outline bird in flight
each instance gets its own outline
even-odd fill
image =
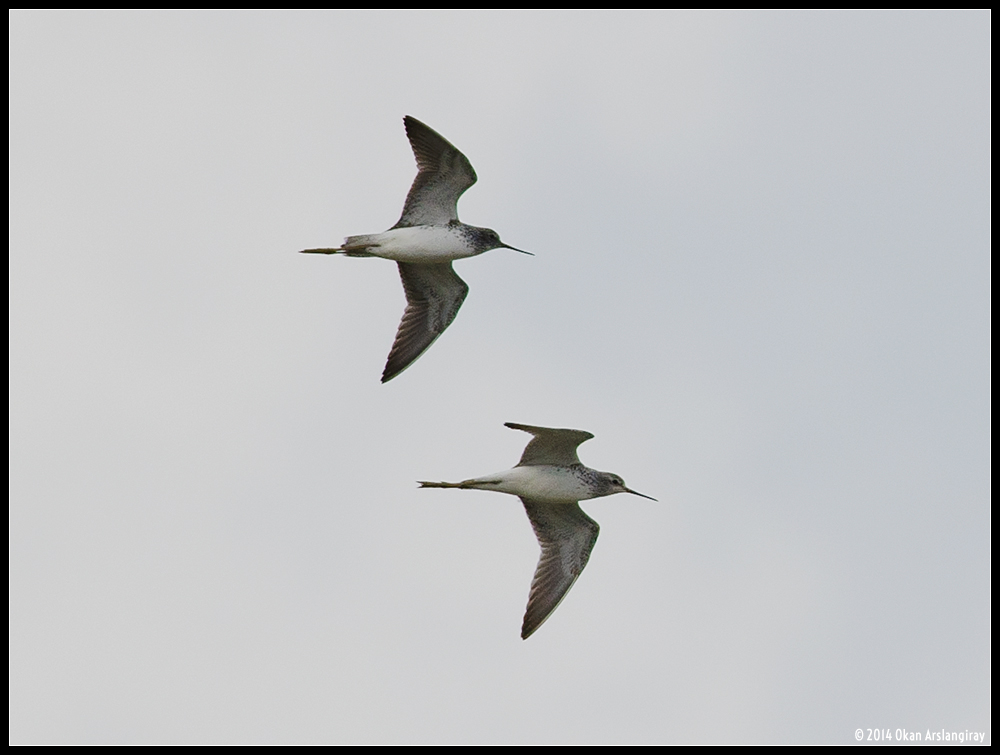
[[[481,254],[492,249],[505,248],[528,254],[532,253],[505,245],[494,230],[464,224],[458,220],[457,203],[460,196],[477,181],[477,176],[468,158],[437,132],[411,116],[405,116],[404,126],[417,162],[418,173],[408,193],[400,219],[393,227],[382,233],[346,237],[341,247],[301,250],[313,254],[341,254],[354,257],[380,257],[395,260],[399,269],[407,304],[381,379],[383,383],[397,376],[423,354],[453,321],[468,292],[468,286],[454,271],[451,261]]]
[[[586,565],[599,533],[599,525],[581,510],[577,502],[622,492],[657,500],[628,488],[618,475],[594,470],[582,465],[577,454],[578,445],[595,436],[586,431],[548,428],[505,422],[506,427],[530,433],[533,437],[526,447],[518,464],[513,469],[456,483],[420,481],[422,488],[455,488],[499,491],[520,497],[541,547],[541,553],[532,582],[521,632],[522,639],[528,639],[557,608]]]

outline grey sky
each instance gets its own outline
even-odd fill
[[[990,731],[991,711],[991,273],[990,250],[991,17],[990,13],[9,13],[10,735],[11,743],[851,743],[856,729]],[[461,217],[538,256],[498,250],[455,265],[472,290],[454,324],[410,370],[384,387],[378,382],[404,303],[393,263],[295,254],[393,225],[416,169],[401,124],[406,113],[427,122],[467,154],[481,178],[458,205]],[[586,571],[551,619],[526,643],[518,632],[538,547],[517,499],[474,491],[418,490],[414,481],[482,475],[516,463],[526,439],[503,421],[591,430],[580,458],[661,502],[620,495],[583,505],[603,529]]]

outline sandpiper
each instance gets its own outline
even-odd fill
[[[468,292],[468,286],[454,271],[451,261],[481,254],[492,249],[501,248],[532,254],[503,243],[495,231],[461,223],[457,215],[457,202],[460,196],[477,181],[477,176],[467,157],[434,130],[411,116],[405,116],[405,129],[417,162],[418,173],[408,193],[400,219],[393,227],[382,233],[346,237],[341,248],[303,249],[303,253],[337,254],[360,257],[381,257],[397,261],[407,301],[407,305],[381,379],[383,383],[397,376],[423,354],[453,321]]]
[[[456,483],[420,481],[419,486],[429,488],[456,488],[500,491],[520,497],[541,547],[541,553],[531,585],[521,632],[522,639],[527,639],[556,609],[586,565],[599,533],[599,525],[580,509],[578,502],[622,492],[657,500],[628,488],[618,475],[594,470],[582,465],[577,454],[577,446],[595,436],[587,431],[548,428],[505,422],[506,427],[530,433],[533,437],[526,447],[518,464],[509,470]]]

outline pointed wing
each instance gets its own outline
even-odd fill
[[[444,331],[454,319],[468,292],[468,286],[454,271],[451,263],[421,264],[398,262],[398,266],[407,300],[407,306],[400,324],[382,376],[383,384],[411,365]]]
[[[592,433],[578,430],[546,428],[507,422],[506,427],[527,432],[534,436],[525,449],[517,466],[550,465],[572,465],[581,463],[577,454],[577,448],[581,443],[594,437]]]
[[[541,548],[541,555],[531,585],[528,603],[522,626],[522,639],[529,637],[549,617],[566,595],[586,565],[599,533],[599,525],[585,514],[577,504],[547,504],[521,498]]]
[[[400,219],[394,228],[422,225],[445,225],[452,221],[457,221],[457,202],[460,196],[477,181],[477,176],[468,159],[454,146],[435,131],[411,116],[405,116],[404,121],[405,128],[417,162],[418,173],[408,193]]]

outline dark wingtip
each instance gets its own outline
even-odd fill
[[[536,616],[530,618],[527,611],[524,617],[521,632],[521,639],[525,640],[532,636],[545,622],[554,610],[554,609],[540,619]]]
[[[400,365],[398,359],[394,360],[390,352],[390,356],[386,361],[381,378],[381,383],[384,384],[393,379],[406,369],[407,365]]]
[[[411,129],[424,129],[436,133],[427,125],[418,119],[410,115],[406,115],[404,118],[404,128],[408,136],[410,135]]]
[[[416,359],[414,359],[409,362],[401,365],[397,363],[387,362],[381,378],[381,383],[384,384],[395,378],[411,366]]]

